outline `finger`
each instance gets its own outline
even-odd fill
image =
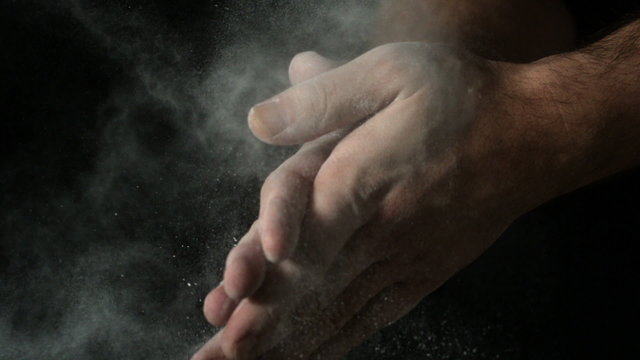
[[[302,149],[286,161],[266,179],[261,191],[260,226],[260,236],[264,252],[267,259],[272,262],[279,262],[288,257],[298,240],[300,228],[305,212],[314,179],[319,169],[329,155],[331,150],[342,137],[342,133],[334,133],[325,136],[311,143],[303,145]]]
[[[297,208],[289,203],[269,200],[275,198],[297,199],[299,203],[298,208],[305,207],[310,188],[299,188],[300,183],[310,187],[312,180],[299,182],[298,185],[289,183],[290,179],[313,178],[333,147],[343,136],[344,132],[335,132],[304,146],[299,153],[283,164],[280,170],[274,173],[286,175],[281,178],[275,177],[265,183],[262,194],[261,204],[268,204],[261,208],[260,222],[260,233],[265,249],[273,248],[274,238],[286,243],[288,239],[294,244],[297,236],[286,236],[282,234],[297,234],[298,230],[291,230],[295,226],[300,226],[305,211],[278,210],[278,205],[287,204],[291,210]],[[263,285],[260,296],[260,301],[256,302],[255,299],[245,299],[232,315],[227,324],[226,334],[223,342],[225,351],[230,356],[249,351],[247,343],[253,342],[246,340],[252,335],[259,336],[267,329],[272,328],[277,325],[281,318],[288,313],[288,302],[292,297],[291,291],[297,290],[299,270],[294,269],[296,262],[290,261],[284,265],[282,261],[266,277],[270,282]],[[289,225],[278,218],[282,214],[289,214],[295,220],[289,220]],[[286,230],[281,232],[269,230],[269,226],[280,227]],[[260,345],[271,341],[262,336]],[[299,172],[292,176],[293,171]]]
[[[318,297],[323,300],[325,305],[335,300],[338,295],[343,292],[345,288],[353,283],[355,279],[374,268],[394,257],[397,250],[392,249],[388,246],[383,246],[388,242],[379,226],[373,227],[368,224],[357,230],[352,237],[348,240],[327,270],[323,277],[329,288],[323,291]],[[392,275],[398,273],[399,268],[390,268],[385,274]]]
[[[405,315],[418,304],[427,292],[424,284],[404,283],[398,283],[385,289],[376,296],[356,315],[347,323],[329,340],[320,346],[310,358],[315,359],[340,359],[345,357],[349,351],[360,344],[370,336],[382,328],[390,325]]]
[[[318,274],[320,281],[311,282],[310,293],[298,297],[297,307],[292,316],[301,319],[313,318],[318,316],[325,317],[325,315],[318,315],[332,303],[339,303],[345,307],[345,311],[335,311],[334,314],[348,313],[349,304],[358,307],[354,302],[362,296],[372,295],[378,292],[381,286],[385,286],[394,279],[403,277],[403,271],[405,267],[393,265],[389,263],[394,254],[393,250],[379,251],[382,247],[375,245],[381,241],[371,232],[370,226],[360,229],[347,243],[325,273]],[[342,301],[345,296],[349,301]],[[372,286],[373,290],[367,290]]]
[[[308,51],[296,55],[292,60],[289,67],[289,78],[292,85],[295,85],[324,73],[338,66],[338,62],[333,61],[324,57],[317,53],[312,51]]]
[[[224,326],[233,312],[237,305],[237,301],[227,295],[222,284],[211,291],[204,300],[203,310],[205,317],[209,323],[215,326]]]
[[[331,269],[330,264],[339,262],[338,271],[327,277],[333,281],[320,290],[306,298],[313,303],[325,304],[326,297],[336,296],[360,271],[358,263],[379,259],[375,240],[367,242],[368,238],[364,235],[356,236],[357,241],[348,241],[354,238],[354,234],[371,216],[376,207],[378,197],[386,191],[384,187],[375,188],[386,181],[383,174],[359,172],[363,169],[375,169],[377,158],[356,150],[366,149],[367,142],[384,140],[369,136],[355,136],[354,133],[363,131],[359,128],[349,135],[352,139],[348,141],[344,140],[334,149],[331,156],[323,165],[315,179],[308,213],[304,222],[304,234],[300,237],[302,241],[292,259],[303,266],[306,284],[314,284],[317,278],[321,278],[327,269]],[[334,309],[341,319],[349,319],[344,314],[357,311],[360,304],[351,302],[360,300],[366,301],[366,296],[372,296],[376,292],[364,291],[363,287],[385,285],[384,281],[373,279],[350,288],[344,300],[337,300],[344,307]],[[293,309],[292,305],[287,304],[271,311],[265,309],[265,314],[269,314],[279,320],[288,316]],[[299,289],[300,284],[292,283],[288,292],[295,291],[303,296],[305,292]],[[267,316],[263,316],[254,323],[259,330],[264,327]],[[353,255],[341,259],[337,254],[353,246],[356,250],[346,250]],[[390,268],[380,276],[391,276],[396,268]],[[259,341],[262,348],[271,345],[264,341]],[[407,267],[399,264],[397,268],[402,269]],[[367,244],[371,246],[371,250],[366,249]],[[314,307],[310,307],[313,315]],[[364,297],[357,296],[364,293]]]
[[[252,358],[263,352],[266,344],[272,344],[274,339],[279,337],[279,333],[285,313],[284,309],[288,308],[294,296],[291,290],[295,289],[292,285],[300,279],[300,269],[290,260],[286,260],[276,266],[271,267],[263,285],[256,294],[243,300],[232,315],[227,324],[222,341],[222,347],[226,355],[231,358]]]
[[[320,273],[309,273],[310,269],[305,269],[307,274],[300,274],[302,267],[295,268],[290,262],[282,264],[283,268],[272,269],[262,289],[256,294],[260,299],[243,305],[242,309],[238,308],[228,326],[229,331],[226,340],[232,343],[250,333],[256,336],[256,349],[268,349],[281,340],[291,328],[288,324],[292,321],[300,323],[303,319],[308,319],[317,315],[329,304],[357,277],[364,272],[363,278],[367,278],[373,286],[384,286],[391,281],[381,282],[379,278],[385,276],[392,276],[395,272],[391,267],[375,271],[381,264],[375,265],[365,272],[375,261],[375,257],[369,256],[371,250],[366,241],[352,241],[345,247],[344,256],[339,257],[324,276]],[[360,286],[354,285],[358,295],[369,293]],[[351,301],[355,300],[350,293],[346,295]],[[300,336],[303,331],[296,331],[296,337]],[[304,330],[306,326],[302,323],[300,328]],[[267,359],[276,358],[268,354]],[[263,329],[267,329],[268,334],[263,333]],[[352,303],[342,301],[343,305]],[[304,281],[295,281],[302,277]],[[291,314],[292,309],[298,310]],[[373,289],[370,293],[375,294]]]
[[[310,292],[310,288],[322,281],[324,272],[335,258],[334,253],[341,249],[346,241],[361,224],[368,214],[366,210],[358,211],[352,202],[353,197],[350,192],[354,189],[340,181],[323,184],[317,178],[312,193],[310,206],[311,211],[304,221],[305,234],[301,238],[302,244],[289,259],[269,268],[269,273],[265,278],[265,282],[258,292],[251,297],[242,301],[227,323],[223,340],[223,349],[228,356],[232,357],[247,353],[257,355],[271,347],[280,334],[272,329],[282,329],[290,319],[289,315],[293,308],[294,300]]]
[[[296,312],[293,316],[294,325],[293,330],[294,337],[290,337],[270,352],[266,358],[276,358],[286,356],[298,358],[306,358],[320,345],[334,335],[366,305],[376,295],[396,281],[398,265],[388,261],[384,261],[373,264],[348,285],[331,303],[317,303],[314,297],[305,297],[305,301],[299,303]],[[321,294],[325,289],[318,289],[317,293]],[[327,284],[330,288],[333,284]]]
[[[266,359],[293,356],[297,358],[306,358],[315,348],[333,335],[345,324],[372,298],[382,290],[399,279],[424,279],[424,266],[420,265],[425,261],[429,262],[430,256],[418,254],[404,254],[405,249],[393,249],[389,239],[396,239],[400,235],[396,232],[380,229],[380,224],[376,221],[377,226],[364,226],[349,240],[324,277],[325,283],[315,288],[299,302],[292,316],[296,325],[287,333],[296,335],[282,342],[283,337],[276,339],[282,343],[265,355]],[[429,283],[437,285],[437,281],[430,278]]]
[[[239,305],[237,314],[233,316],[225,330],[227,330],[223,339],[222,346],[223,351],[229,358],[236,359],[251,359],[257,357],[260,353],[258,340],[259,336],[264,342],[266,336],[272,336],[273,332],[268,328],[267,324],[272,324],[278,320],[270,317],[271,312],[265,310],[263,306],[258,306],[250,299],[246,299]]]
[[[237,301],[250,295],[256,291],[262,283],[264,279],[266,265],[257,227],[257,223],[254,224],[249,231],[229,254],[227,258],[223,284],[226,294],[231,298]]]
[[[389,62],[382,58],[380,50],[374,50],[344,65],[296,85],[269,100],[255,106],[251,110],[248,118],[250,128],[257,137],[268,143],[284,145],[303,143],[335,130],[346,127],[359,121],[376,112],[394,99],[400,91],[401,83],[380,66]]]
[[[262,249],[267,259],[273,262],[281,262],[285,260],[290,252],[295,248],[313,180],[321,164],[325,161],[331,150],[343,136],[343,132],[335,132],[305,145],[302,149],[269,176],[261,192],[261,213],[259,221],[259,230]],[[218,307],[218,312],[224,313],[214,320],[224,319],[225,323],[228,319],[228,311]],[[256,280],[256,284],[261,283],[265,276],[266,267],[261,267],[262,273],[254,276],[261,280]],[[236,296],[249,294],[256,290],[236,290]],[[242,288],[251,288],[249,284]],[[244,296],[233,299],[241,300]],[[234,310],[230,305],[229,309]]]
[[[374,175],[370,176],[364,172],[370,167],[370,161],[359,151],[343,151],[345,140],[342,140],[334,149],[328,159],[323,163],[314,180],[313,187],[309,200],[307,214],[304,220],[300,237],[301,243],[296,254],[298,261],[315,269],[323,272],[328,269],[349,239],[353,238],[356,231],[368,221],[376,210],[374,202],[365,195],[367,184],[363,178],[374,179]]]
[[[357,268],[363,269],[370,264],[371,258],[367,256],[360,256],[365,252],[358,252],[358,256],[351,257],[350,261],[337,261],[334,269],[329,275],[331,283],[320,284],[324,278],[317,268],[306,267],[298,260],[297,255],[270,268],[263,285],[252,297],[243,300],[231,317],[227,324],[223,341],[223,349],[228,356],[245,356],[249,354],[256,356],[267,350],[280,340],[292,319],[291,312],[295,304],[301,297],[307,300],[300,305],[308,308],[305,314],[301,312],[292,316],[301,319],[321,311],[326,304],[325,299],[331,299],[352,280],[358,275]],[[367,275],[369,282],[361,286],[385,286],[380,277],[392,276],[395,272],[390,267],[376,272],[373,278]],[[356,290],[344,296],[351,300],[342,304],[352,304],[355,300]],[[369,293],[356,285],[358,295]]]
[[[318,170],[342,135],[336,134],[329,134],[311,143],[305,144],[300,151],[282,165],[267,178],[261,192],[261,237],[263,249],[268,260],[275,263],[284,260],[295,246],[299,233],[300,224],[304,215],[311,186]],[[289,68],[289,75],[291,83],[295,85],[319,75],[336,67],[337,63],[321,56],[314,52],[310,51],[298,54],[293,59]]]
[[[200,348],[191,358],[191,360],[225,360],[227,359],[222,350],[220,343],[222,336],[222,332],[219,332],[211,339]]]
[[[269,290],[271,296],[244,300],[242,305],[234,313],[228,323],[223,341],[223,347],[228,355],[232,356],[247,344],[256,345],[250,353],[258,354],[272,345],[271,329],[281,327],[279,322],[286,321],[293,308],[292,299],[308,293],[308,287],[318,281],[354,232],[368,220],[376,206],[371,207],[369,195],[364,196],[369,190],[362,192],[362,179],[372,180],[372,176],[365,176],[352,168],[354,163],[361,169],[369,169],[376,159],[364,156],[358,151],[345,150],[338,158],[324,163],[314,181],[308,213],[304,222],[304,233],[300,237],[302,241],[290,259],[277,265],[273,268],[284,272],[279,281],[271,282],[272,287],[265,284],[259,293]],[[285,269],[290,264],[296,265],[300,274],[297,278]],[[368,141],[372,138],[359,137],[360,141]],[[278,278],[268,275],[267,279],[273,280]],[[362,148],[360,144],[356,144],[355,149]],[[340,151],[334,149],[333,154]]]
[[[377,221],[393,222],[395,218],[406,216],[402,211],[403,208],[417,208],[416,199],[407,194],[397,194],[400,187],[393,185],[406,176],[403,167],[398,167],[399,163],[410,163],[422,155],[412,150],[424,146],[418,142],[406,147],[397,145],[398,138],[410,140],[415,137],[402,127],[393,126],[396,114],[399,118],[422,119],[424,114],[412,109],[417,107],[402,106],[400,103],[391,105],[371,118],[347,135],[336,146],[317,174],[301,239],[305,239],[300,246],[308,254],[313,254],[314,259],[329,265],[362,224],[369,223],[375,215]],[[401,205],[397,200],[388,202],[390,192],[396,192],[395,198],[402,199]],[[378,239],[387,235],[381,233],[374,236]],[[390,228],[378,226],[377,229]],[[406,101],[418,101],[413,98]]]

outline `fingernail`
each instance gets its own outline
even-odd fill
[[[252,335],[248,335],[237,344],[235,358],[241,360],[248,359],[255,346],[256,342],[256,338]]]
[[[250,110],[248,118],[249,120],[249,127],[255,135],[261,138],[268,139],[273,137],[284,130],[287,126],[288,122],[279,105],[279,99],[275,98],[256,105]]]

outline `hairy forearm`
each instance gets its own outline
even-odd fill
[[[515,125],[510,125],[511,139],[516,146],[509,158],[514,168],[528,178],[519,180],[529,184],[534,205],[597,180],[640,164],[640,19],[623,28],[604,39],[584,49],[565,54],[552,56],[528,65],[520,65],[512,75],[511,83],[518,84],[512,94],[505,94],[505,101],[514,102]]]
[[[447,42],[459,45],[478,54],[488,58],[522,62],[536,59],[555,53],[570,50],[573,45],[575,34],[573,20],[561,0],[382,0],[380,4],[379,17],[375,23],[374,40],[376,44],[405,41]]]

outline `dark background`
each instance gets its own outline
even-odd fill
[[[202,79],[215,61],[223,56],[229,44],[262,35],[263,23],[274,25],[270,12],[292,11],[285,1],[270,1],[234,8],[224,1],[137,1],[83,2],[85,11],[101,26],[91,27],[74,11],[73,2],[62,4],[26,1],[3,1],[0,9],[2,86],[0,132],[2,160],[0,211],[0,359],[93,359],[184,358],[213,332],[200,316],[201,299],[219,278],[224,255],[255,217],[262,171],[248,174],[238,169],[247,165],[247,148],[264,153],[274,161],[258,164],[267,170],[289,151],[268,149],[241,139],[249,133],[234,137],[214,128],[205,144],[195,144],[193,128],[200,128],[207,114],[190,94],[190,82],[179,79]],[[638,358],[638,241],[640,237],[640,170],[633,170],[550,202],[519,219],[484,256],[423,302],[409,316],[354,351],[352,359],[508,359]],[[598,29],[624,20],[625,7],[608,1],[608,7],[589,8],[580,15],[580,31],[585,40],[603,35]],[[187,106],[171,106],[151,94],[138,69],[147,68],[173,87],[166,92]],[[119,26],[133,20],[146,26]],[[304,48],[286,50],[289,57]],[[172,44],[172,52],[157,44]]]

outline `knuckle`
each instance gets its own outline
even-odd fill
[[[316,178],[315,185],[319,197],[329,199],[329,206],[339,206],[343,208],[348,204],[350,211],[349,215],[361,219],[369,215],[374,208],[379,206],[389,189],[388,175],[377,165],[373,164],[360,154],[367,145],[359,141],[357,142],[339,144],[334,151],[334,155],[328,159]]]
[[[263,184],[261,190],[261,196],[264,201],[271,197],[280,192],[286,185],[288,178],[297,176],[293,173],[281,167],[277,169],[268,175]]]
[[[270,173],[265,180],[262,186],[261,190],[261,194],[264,199],[267,196],[274,190],[278,188],[283,181],[285,175],[280,169],[276,169],[276,170]]]
[[[341,196],[351,191],[355,187],[356,177],[355,173],[356,169],[349,157],[345,156],[336,159],[335,157],[329,159],[318,173],[314,182],[316,190],[324,195]]]
[[[375,71],[379,80],[389,86],[404,89],[407,87],[414,87],[423,85],[429,83],[429,79],[437,75],[442,61],[443,51],[437,46],[421,43],[393,43],[380,46],[369,53],[369,64],[371,71]]]
[[[289,70],[303,67],[308,64],[310,60],[315,54],[313,51],[305,51],[297,54],[293,57],[290,63]]]
[[[326,214],[332,214],[337,217],[346,215],[359,218],[362,213],[366,200],[366,196],[363,192],[363,170],[355,165],[346,158],[333,161],[323,168],[316,178],[314,185],[316,189],[316,199],[319,207],[320,205]]]
[[[305,78],[313,71],[317,56],[315,52],[311,51],[307,51],[299,53],[293,57],[290,63],[289,68],[289,75],[292,82],[296,82],[301,80]]]
[[[206,297],[205,300],[204,305],[203,303],[202,311],[206,319],[210,322],[215,319],[216,313],[210,297]]]
[[[404,77],[407,73],[407,67],[406,54],[407,50],[398,44],[385,44],[371,51],[372,67],[383,76],[384,79],[391,79],[399,76]]]
[[[309,107],[310,114],[312,114],[312,121],[311,128],[314,133],[323,133],[333,128],[330,123],[333,118],[330,114],[330,94],[335,93],[332,81],[322,81],[322,82],[315,80],[309,82],[305,88],[308,90],[304,100]]]
[[[285,203],[289,203],[293,200],[286,194],[297,194],[304,190],[311,182],[303,173],[306,169],[299,169],[299,171],[285,167],[280,167],[269,175],[265,180],[261,189],[261,197],[262,201],[270,201],[274,199],[284,201]]]

